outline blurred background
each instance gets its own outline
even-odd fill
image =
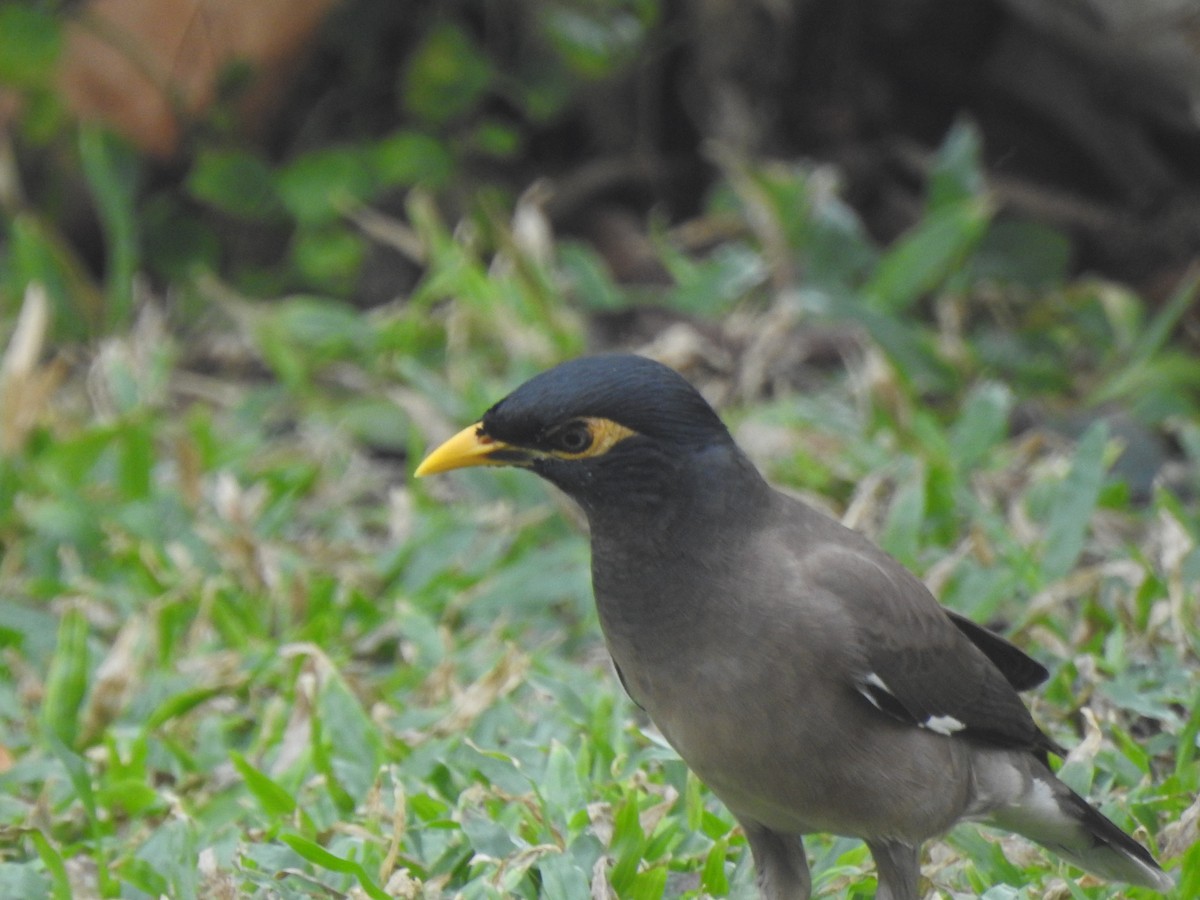
[[[1200,509],[1200,11],[1193,0],[125,0],[8,0],[0,11],[0,897],[284,896],[649,897],[752,895],[743,837],[628,703],[608,671],[589,596],[586,537],[575,511],[522,473],[466,473],[418,487],[408,477],[419,456],[533,373],[579,353],[617,349],[648,353],[682,370],[729,419],[739,440],[774,480],[866,532],[925,577],[947,604],[1010,635],[1056,671],[1035,713],[1073,752],[1063,771],[1185,877],[1181,896],[1200,896],[1198,612]],[[931,896],[1125,897],[1001,838],[964,830],[930,852]],[[870,860],[854,841],[814,842],[817,884],[837,896],[870,891]]]

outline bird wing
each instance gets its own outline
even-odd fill
[[[1018,691],[1030,690],[1044,683],[1049,678],[1049,672],[1045,667],[1009,641],[987,628],[948,609],[943,609],[953,624],[981,650],[1003,674],[1013,688]]]
[[[1018,661],[1027,657],[1010,644],[962,618],[952,618],[919,580],[891,558],[871,548],[830,544],[811,553],[809,570],[818,586],[835,595],[853,623],[858,645],[859,670],[850,673],[857,691],[880,711],[906,723],[943,734],[973,738],[1001,746],[1059,753],[1062,749],[1041,732],[1014,688],[1016,684],[1029,684],[1037,672]]]

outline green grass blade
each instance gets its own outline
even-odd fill
[[[248,788],[264,812],[272,818],[283,818],[291,816],[298,808],[297,802],[290,792],[249,763],[242,754],[232,750],[230,754],[231,762],[236,770],[241,774]]]
[[[61,855],[40,830],[31,829],[27,833],[34,845],[51,879],[53,900],[71,900],[73,894],[66,867]]]
[[[337,856],[314,842],[297,834],[281,834],[280,839],[306,860],[322,868],[335,872],[354,876],[365,893],[375,900],[390,900],[388,893],[383,890],[367,872],[361,863]]]
[[[985,234],[992,212],[991,204],[983,197],[973,197],[963,201],[946,205],[931,214],[895,245],[881,261],[875,273],[862,292],[869,306],[882,312],[897,314],[909,310],[920,298],[936,289],[961,265],[963,259]]]
[[[138,265],[137,223],[134,204],[138,178],[138,157],[108,131],[94,127],[85,127],[80,131],[79,148],[83,171],[88,180],[105,235],[107,255],[106,276],[107,306],[104,325],[110,329],[129,320],[133,306],[133,284]]]
[[[1056,499],[1045,533],[1042,563],[1042,575],[1046,582],[1056,581],[1069,573],[1080,557],[1106,474],[1105,451],[1108,438],[1108,429],[1106,423],[1099,421],[1089,427],[1079,442],[1070,471],[1057,492]]]
[[[63,615],[59,624],[56,647],[50,664],[40,718],[45,732],[69,747],[74,746],[78,736],[79,724],[78,718],[87,689],[89,658],[87,645],[88,623],[82,611],[71,607]]]

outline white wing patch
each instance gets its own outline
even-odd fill
[[[871,672],[864,678],[862,683],[859,687],[859,692],[874,706],[881,711],[885,711],[881,705],[872,688],[882,692],[890,696],[894,696],[893,692],[889,689],[885,682],[875,673]]]
[[[870,672],[858,682],[858,692],[874,706],[881,711],[939,734],[949,736],[967,728],[964,723],[952,715],[931,715],[917,723],[886,683],[877,673]]]
[[[865,677],[865,682],[890,694],[893,693],[883,680],[876,673],[872,672]]]
[[[966,727],[962,722],[952,716],[946,715],[938,715],[929,717],[920,724],[921,727],[926,728],[940,734],[946,735],[950,735],[962,730]]]

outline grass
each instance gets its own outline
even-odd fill
[[[36,298],[0,380],[0,671],[0,897],[750,897],[753,879],[743,835],[626,698],[608,667],[590,598],[586,539],[571,508],[533,478],[516,472],[468,472],[418,485],[408,477],[418,455],[538,369],[584,349],[579,310],[617,293],[577,246],[548,261],[499,228],[500,257],[454,234],[418,196],[408,218],[427,255],[428,276],[407,303],[365,314],[312,298],[251,305],[214,280],[179,286],[206,299],[215,319],[186,341],[147,308],[130,329],[65,362],[39,363]],[[1192,366],[1167,340],[1189,287],[1155,319],[1138,299],[1087,281],[1018,288],[968,274],[989,258],[989,206],[943,174],[926,223],[888,254],[874,249],[810,172],[770,168],[732,171],[713,209],[741,214],[746,229],[718,255],[691,261],[662,240],[679,279],[664,301],[683,309],[723,309],[740,334],[783,321],[852,334],[844,367],[804,366],[726,410],[735,432],[773,479],[829,507],[925,576],[948,605],[1004,629],[1053,668],[1052,681],[1030,701],[1042,726],[1074,750],[1061,773],[1124,827],[1137,831],[1184,881],[1180,896],[1200,896],[1198,619],[1200,442]],[[1097,882],[1006,836],[964,826],[928,849],[925,871],[937,896],[1112,898],[1150,894]],[[1133,407],[1178,444],[1177,475],[1138,495],[1117,464],[1126,439],[1118,412]],[[859,842],[826,836],[808,841],[817,889],[828,896],[870,896],[874,868]],[[1008,424],[1031,396],[1051,409],[1038,429],[1014,435]],[[1076,428],[1067,419],[1092,391],[1104,396]]]

